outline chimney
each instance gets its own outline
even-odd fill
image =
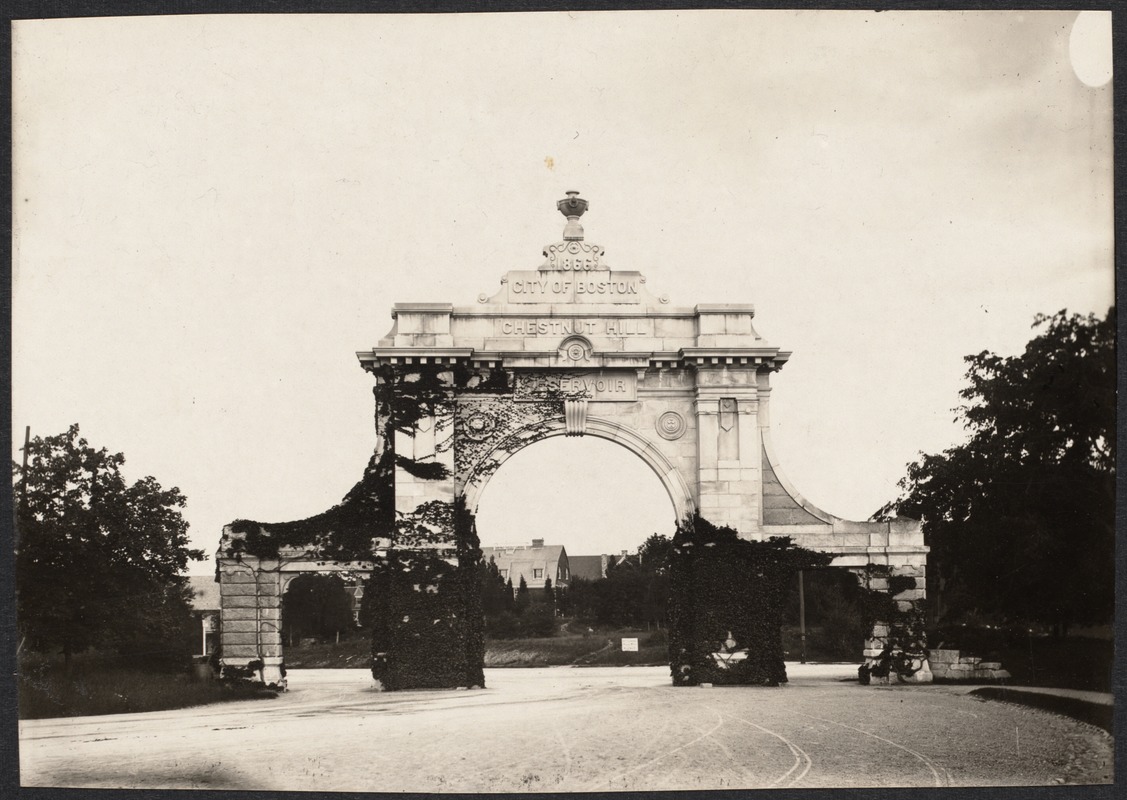
[[[532,548],[540,548],[544,547],[544,539],[532,539]]]

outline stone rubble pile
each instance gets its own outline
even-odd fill
[[[1000,662],[983,661],[979,656],[963,656],[959,650],[943,649],[930,650],[930,666],[933,678],[943,680],[961,680],[978,682],[989,681],[1007,681],[1011,676],[1009,672],[1001,668]]]

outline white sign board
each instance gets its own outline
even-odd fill
[[[638,638],[621,638],[621,650],[625,652],[638,652]]]

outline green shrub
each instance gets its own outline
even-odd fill
[[[89,663],[78,658],[69,675],[62,664],[43,660],[31,663],[21,660],[18,682],[19,715],[22,719],[128,713],[173,709],[235,700],[273,698],[278,693],[264,688],[246,685],[194,680],[187,671],[160,671],[108,664]]]
[[[376,562],[366,588],[367,616],[372,626],[372,675],[385,689],[446,688],[461,686],[484,686],[484,623],[481,600],[481,554],[473,518],[460,498],[453,503],[430,502],[427,522],[414,525],[412,536],[415,542],[428,535],[446,549],[388,549],[386,557]],[[456,557],[447,560],[451,549]],[[442,540],[452,535],[453,543]]]
[[[674,685],[697,685],[701,683],[777,685],[786,680],[781,631],[787,587],[797,571],[827,564],[831,556],[797,547],[787,538],[773,537],[765,541],[742,540],[733,528],[714,526],[698,514],[680,524],[673,541],[670,563],[670,609],[669,654]],[[714,657],[718,653],[729,657],[737,650],[747,654],[743,659]]]

